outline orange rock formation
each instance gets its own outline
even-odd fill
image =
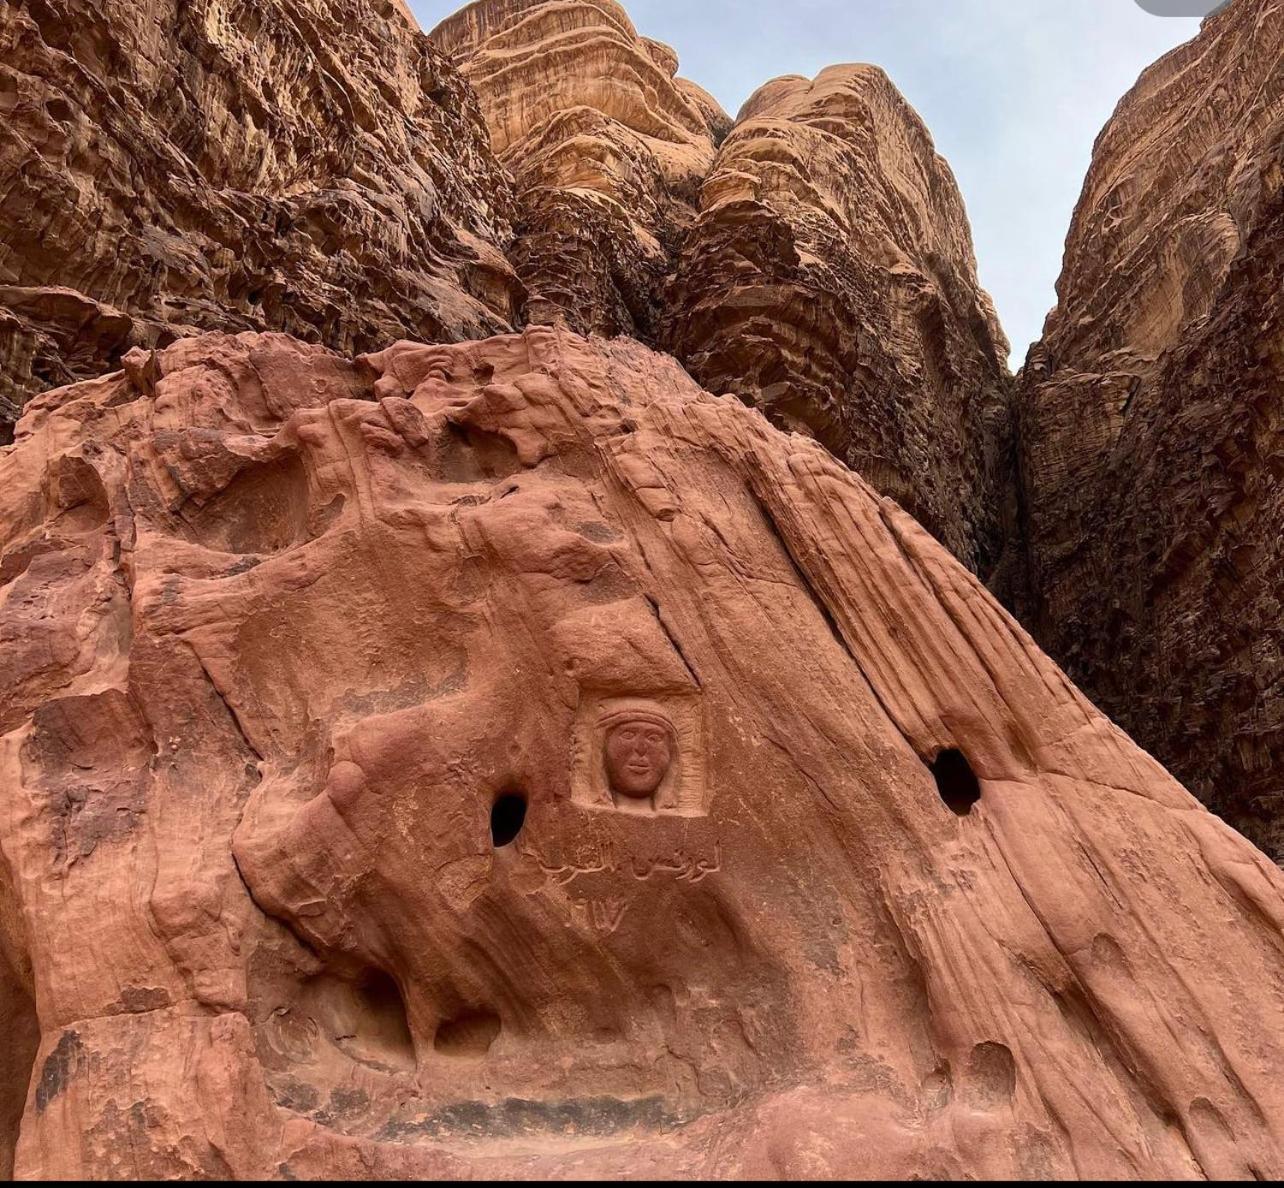
[[[1280,393],[1284,388],[1284,0],[1236,0],[1142,79],[1102,136],[1069,242],[1060,303],[1023,375],[1014,436],[1003,337],[977,278],[962,199],[922,123],[877,68],[847,65],[762,86],[734,124],[612,0],[478,0],[424,37],[402,0],[15,0],[0,11],[0,421],[30,399],[0,470],[0,1178],[1280,1178],[1284,1168],[1284,875],[1102,715],[972,574],[1016,592],[1023,614],[1100,702],[1239,826],[1279,845],[1282,743]]]
[[[989,298],[979,287],[967,219],[955,181],[920,120],[881,70],[868,66],[839,66],[823,71],[813,82],[795,75],[768,82],[746,102],[703,187],[699,218],[684,245],[669,304],[665,341],[704,386],[751,400],[782,426],[812,434],[882,492],[897,499],[975,571],[990,575],[1002,555],[1009,470],[1007,346]]]
[[[531,295],[526,314],[532,322],[562,320],[581,332],[633,335],[671,350],[705,386],[758,405],[778,424],[813,435],[882,491],[900,500],[973,569],[989,576],[998,567],[1012,526],[1007,347],[988,297],[978,285],[966,215],[954,180],[922,123],[881,71],[859,66],[831,68],[814,80],[779,78],[757,91],[733,124],[707,95],[677,76],[677,55],[636,32],[616,0],[476,0],[430,34],[476,88],[495,149],[516,176],[519,211],[513,260]]]
[[[668,46],[640,37],[616,0],[476,0],[431,31],[431,40],[454,60],[477,93],[495,151],[514,174],[519,208],[512,259],[535,299],[527,310],[531,321],[562,319],[583,333],[654,335],[671,256],[691,215],[695,195],[714,158],[714,139],[731,123],[714,100],[695,85],[676,77],[677,57]]]
[[[988,577],[1003,556],[1010,484],[1005,344],[977,279],[961,198],[921,123],[880,71],[850,67],[763,87],[720,153],[732,122],[709,95],[677,74],[677,54],[638,33],[616,0],[476,0],[423,37],[390,0],[329,0],[287,13],[275,3],[223,11],[147,0],[113,0],[92,19],[79,0],[63,15],[22,1],[0,17],[17,117],[0,132],[0,184],[31,211],[0,234],[0,421],[11,419],[31,392],[113,367],[132,344],[154,346],[198,329],[278,328],[350,353],[405,334],[447,341],[558,320],[583,333],[627,334],[674,351],[705,385],[758,404],[779,424],[810,433],[914,513],[967,564]],[[144,30],[171,31],[154,50]],[[130,102],[107,101],[112,81]]]
[[[0,463],[0,639],[1,1010],[32,1077],[8,1075],[1,1097],[20,1176],[503,1176],[1278,1177],[1284,1170],[1283,875],[1188,794],[1085,700],[975,580],[916,524],[809,439],[781,434],[739,400],[702,393],[672,361],[625,340],[589,343],[558,329],[447,347],[402,343],[354,362],[278,335],[203,336],[127,357],[124,371],[35,400]]]

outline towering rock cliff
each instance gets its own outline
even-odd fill
[[[705,386],[755,404],[778,424],[810,434],[913,512],[971,568],[992,574],[1012,515],[1008,350],[988,298],[979,288],[965,212],[954,180],[921,122],[880,70],[837,66],[815,79],[775,79],[752,96],[733,126],[711,98],[678,76],[673,51],[638,35],[616,0],[476,0],[430,34],[476,88],[495,150],[515,175],[519,209],[513,263],[533,297],[527,308],[531,321],[562,320],[581,332],[633,335],[672,351]]]
[[[662,289],[701,183],[712,164],[715,140],[731,123],[714,100],[695,85],[676,76],[678,60],[671,48],[640,36],[616,0],[476,0],[432,30],[431,40],[454,60],[477,93],[496,153],[514,175],[518,206],[513,262],[532,296],[527,315],[535,322],[562,319],[579,332],[654,338],[661,311]]]
[[[978,285],[967,218],[955,181],[919,118],[881,70],[867,65],[827,68],[814,80],[791,76],[768,82],[747,101],[703,186],[698,220],[684,244],[668,307],[664,340],[705,387],[751,400],[782,426],[811,434],[881,491],[896,498],[972,569],[989,576],[1000,558],[1010,479],[1008,348],[988,297]]]
[[[267,4],[122,0],[21,0],[0,12],[0,191],[13,214],[0,233],[0,435],[30,393],[114,366],[132,345],[154,346],[202,329],[278,328],[347,352],[406,335],[445,342],[553,320],[585,333],[630,335],[674,351],[704,384],[760,405],[777,423],[810,433],[904,504],[972,568],[990,575],[1001,551],[1008,470],[1005,346],[976,276],[961,199],[921,123],[881,73],[865,67],[829,70],[814,83],[779,79],[757,93],[720,154],[732,122],[709,95],[678,75],[674,51],[639,35],[616,0],[477,0],[424,37],[392,0],[275,0]]]
[[[915,523],[810,440],[781,433],[736,399],[705,394],[670,360],[626,340],[586,342],[556,328],[448,347],[399,344],[355,362],[278,335],[206,336],[126,357],[125,370],[33,401],[0,475],[0,955],[0,1018],[18,1042],[1,1068],[4,1140],[22,1177],[509,1177],[1278,1178],[1284,1171],[1284,874],[1208,812],[1085,700],[975,580]]]
[[[12,0],[0,7],[0,371],[0,441],[22,401],[34,392],[112,367],[132,344],[153,345],[199,329],[279,328],[350,352],[405,334],[451,340],[508,328],[521,291],[503,254],[511,211],[509,183],[493,158],[471,91],[411,23],[404,8],[383,0]]]
[[[1274,854],[1284,859],[1284,281],[1284,4],[1279,0],[1237,0],[1207,20],[1200,36],[1148,69],[1101,135],[1068,240],[1058,303],[1022,375],[1020,411],[1030,590],[1018,608],[1037,635],[1095,699],[1205,800]]]

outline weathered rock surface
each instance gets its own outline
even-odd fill
[[[660,317],[663,285],[684,229],[693,216],[696,194],[714,159],[714,141],[731,123],[710,95],[677,75],[678,61],[673,49],[639,35],[616,0],[477,0],[438,25],[429,36],[455,62],[477,93],[495,151],[514,175],[518,205],[512,260],[532,296],[526,312],[534,322],[561,320],[581,333],[628,334],[652,340]]]
[[[881,71],[865,66],[833,67],[813,81],[782,77],[759,89],[732,124],[712,99],[678,75],[674,51],[638,35],[616,0],[478,0],[440,24],[430,35],[476,88],[496,152],[515,175],[519,209],[513,261],[532,298],[525,309],[532,322],[561,321],[582,333],[628,334],[671,350],[706,387],[756,403],[778,424],[812,434],[882,491],[898,499],[970,566],[988,575],[998,565],[1013,512],[1007,344],[977,278],[966,215],[954,179],[919,119]]]
[[[7,1032],[39,1040],[7,1057],[0,1103],[19,1176],[504,1176],[1277,1177],[1284,1172],[1284,874],[1199,804],[1085,700],[977,582],[915,523],[810,440],[780,433],[736,399],[702,393],[672,361],[625,340],[589,343],[556,328],[448,347],[401,344],[354,362],[278,335],[204,336],[126,358],[126,370],[33,401],[0,468],[0,1014]]]
[[[699,218],[686,240],[671,293],[664,341],[706,388],[751,399],[779,424],[812,434],[882,492],[896,498],[971,568],[988,576],[1000,560],[1011,479],[1007,346],[989,298],[979,287],[966,214],[954,178],[921,121],[881,70],[871,66],[835,66],[811,80],[791,75],[765,84],[746,102],[703,187]]]
[[[707,92],[677,75],[676,53],[637,32],[616,0],[477,0],[424,37],[395,0],[327,0],[178,4],[173,0],[20,0],[0,13],[0,192],[13,215],[0,233],[0,437],[26,396],[50,386],[100,374],[133,345],[152,347],[200,330],[280,329],[351,354],[403,336],[439,341],[475,338],[532,323],[562,322],[579,332],[629,336],[673,350],[705,386],[761,405],[777,423],[809,432],[915,514],[975,571],[991,574],[1001,554],[1010,474],[1004,343],[975,274],[962,200],[920,122],[880,71],[851,67],[769,84],[754,97],[721,154],[731,121]]]
[[[1102,133],[1069,238],[1057,305],[1022,375],[1020,416],[1030,587],[1018,604],[1023,619],[1096,701],[1213,807],[1279,859],[1284,859],[1284,268],[1284,4],[1277,0],[1238,0],[1207,20],[1200,36],[1148,69]]]
[[[0,442],[22,401],[35,391],[104,372],[133,344],[153,345],[201,329],[276,328],[347,351],[362,350],[403,335],[451,340],[508,329],[521,291],[503,254],[512,199],[468,87],[390,0],[13,0],[0,9],[0,385]]]

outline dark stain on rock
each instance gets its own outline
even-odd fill
[[[599,543],[612,543],[621,540],[621,534],[605,522],[586,522],[575,525],[574,532],[592,541]]]
[[[314,1114],[314,1119],[324,1125],[332,1125],[339,1122],[347,1121],[366,1112],[370,1105],[369,1095],[363,1090],[357,1089],[334,1088],[331,1092],[325,1109]]]
[[[626,1100],[608,1097],[579,1098],[553,1102],[508,1098],[494,1104],[477,1101],[452,1103],[419,1120],[387,1122],[378,1136],[382,1141],[417,1137],[503,1138],[552,1133],[581,1136],[610,1135],[626,1129],[668,1130],[686,1120],[669,1113],[660,1097],[650,1096],[645,1098]]]
[[[160,987],[127,987],[122,990],[117,1004],[121,1013],[144,1013],[170,1006],[171,1000],[168,991]]]
[[[146,809],[146,773],[154,752],[149,729],[129,696],[117,690],[108,690],[101,693],[60,698],[38,707],[33,716],[33,729],[23,748],[23,758],[38,774],[35,781],[45,794],[51,829],[50,844],[57,864],[64,869],[92,857],[99,845],[119,840],[134,831]]]
[[[306,1114],[315,1111],[321,1102],[317,1088],[290,1076],[270,1082],[270,1090],[274,1101],[279,1105],[294,1112]]]
[[[83,1062],[84,1050],[77,1032],[72,1029],[63,1033],[54,1049],[45,1060],[36,1090],[35,1101],[37,1112],[42,1114],[47,1107],[66,1087]]]

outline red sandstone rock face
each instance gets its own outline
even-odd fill
[[[1030,588],[1019,606],[1023,619],[1093,697],[1205,800],[1276,856],[1284,859],[1284,618],[1281,614],[1281,575],[1284,571],[1284,354],[1284,5],[1278,0],[1238,0],[1207,21],[1199,37],[1148,69],[1102,133],[1068,241],[1059,300],[1021,378],[1021,432]]]
[[[452,340],[508,329],[521,291],[503,255],[512,205],[507,180],[494,161],[471,91],[389,0],[232,0],[12,0],[0,9],[0,330],[0,438],[26,397],[56,384],[101,374],[133,343],[155,344],[201,329],[278,328],[350,352],[406,334]]]
[[[478,95],[495,152],[515,176],[518,210],[512,260],[532,296],[526,314],[534,322],[562,320],[579,332],[653,337],[660,316],[663,284],[702,181],[713,161],[715,140],[731,123],[709,94],[676,75],[678,61],[673,49],[639,35],[616,0],[476,0],[431,31],[432,42],[451,56]]]
[[[709,390],[733,392],[761,407],[777,424],[813,435],[883,493],[895,497],[972,569],[988,576],[1000,560],[1010,476],[1008,348],[989,298],[979,287],[966,214],[953,176],[921,121],[881,70],[872,66],[836,66],[809,80],[793,75],[764,84],[746,103],[703,185],[699,218],[686,240],[670,293],[664,342]]]
[[[1279,1176],[1283,1171],[1284,875],[1186,793],[1087,702],[970,575],[903,513],[809,440],[780,433],[736,399],[702,393],[672,361],[627,341],[589,343],[556,329],[448,347],[399,344],[355,363],[278,335],[204,336],[126,358],[126,370],[33,401],[0,468],[0,1018],[22,1041],[0,1065],[5,1142],[20,1176]]]

